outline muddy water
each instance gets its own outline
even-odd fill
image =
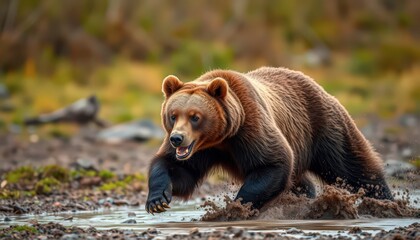
[[[185,202],[174,202],[170,210],[162,214],[150,215],[145,212],[143,206],[137,207],[113,207],[109,209],[100,209],[96,211],[82,212],[70,212],[55,214],[29,215],[9,216],[12,221],[8,222],[0,221],[0,228],[7,227],[11,225],[20,225],[27,224],[34,220],[40,223],[56,222],[66,226],[76,226],[85,228],[90,226],[100,229],[109,229],[116,228],[143,231],[151,227],[155,228],[160,232],[159,236],[164,237],[168,235],[179,234],[188,234],[192,228],[198,228],[200,232],[206,232],[225,229],[230,226],[247,228],[250,232],[284,232],[288,229],[293,228],[301,229],[305,232],[317,232],[334,236],[343,236],[353,227],[358,227],[365,232],[375,233],[381,230],[390,230],[396,227],[402,226],[407,226],[415,222],[420,222],[419,218],[377,218],[366,215],[361,215],[358,219],[346,220],[279,220],[275,218],[225,222],[225,221],[204,222],[199,220],[205,213],[204,209],[198,207],[204,202],[200,200]],[[411,206],[419,209],[420,190],[411,191]],[[135,220],[135,223],[123,223],[128,220]],[[218,204],[222,204],[221,200]],[[69,220],[71,216],[73,220]],[[298,237],[295,233],[294,237]]]

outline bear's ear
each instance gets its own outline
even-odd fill
[[[164,92],[165,98],[167,98],[182,87],[184,83],[177,78],[177,77],[173,75],[169,75],[163,80],[162,89],[163,94]]]
[[[227,94],[228,90],[228,84],[225,79],[218,77],[211,81],[207,88],[207,92],[212,96],[216,98],[220,98],[220,99],[224,100]]]

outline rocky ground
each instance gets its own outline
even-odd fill
[[[83,131],[72,137],[55,137],[43,138],[33,133],[27,134],[0,133],[0,211],[1,221],[7,221],[9,216],[29,213],[40,214],[47,212],[80,211],[119,206],[139,206],[145,202],[147,195],[147,168],[149,161],[158,148],[158,144],[140,142],[125,142],[118,144],[110,144],[96,139],[90,130]],[[361,130],[385,159],[387,177],[392,186],[397,188],[420,189],[420,178],[418,172],[420,157],[420,117],[411,115],[388,121],[380,121],[373,117]],[[137,232],[125,230],[98,230],[94,228],[81,229],[76,227],[65,227],[57,223],[41,224],[35,222],[24,226],[13,226],[0,230],[0,239],[26,239],[30,238],[47,239],[51,238],[74,239],[120,239],[124,238],[137,239],[159,237],[159,230],[153,229],[143,232]],[[293,235],[278,232],[268,233],[256,233],[245,229],[229,228],[223,231],[209,232],[200,232],[196,229],[192,229],[190,235],[171,235],[168,239],[227,238],[277,238],[294,239]],[[354,230],[358,238],[363,239],[401,238],[412,239],[419,238],[420,224],[414,224],[405,228],[397,228],[393,231],[383,232],[373,235]],[[205,182],[193,197],[216,196],[225,186]],[[419,211],[415,208],[415,213],[409,216],[418,217]],[[369,204],[379,209],[385,205]],[[321,236],[327,240],[332,237]],[[399,211],[400,206],[393,207]],[[314,237],[319,235],[313,235],[306,235]]]
[[[245,228],[229,227],[224,230],[220,230],[211,232],[201,232],[196,228],[191,228],[189,234],[174,234],[170,236],[166,236],[166,239],[300,239],[304,238],[333,239],[401,239],[414,240],[420,238],[420,223],[415,223],[405,227],[399,227],[389,231],[381,231],[375,234],[363,231],[357,227],[352,228],[346,231],[341,231],[338,236],[324,235],[317,232],[307,232],[294,228],[282,231],[272,232],[259,232],[249,231]],[[107,230],[99,230],[93,227],[86,228],[72,227],[66,227],[56,223],[40,224],[36,223],[26,226],[12,226],[0,230],[0,239],[60,239],[64,240],[85,239],[145,239],[164,238],[159,230],[154,228],[150,228],[145,231],[137,231],[117,229]]]

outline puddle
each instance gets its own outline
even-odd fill
[[[160,231],[159,237],[163,237],[175,234],[188,234],[192,228],[198,228],[200,232],[208,232],[218,230],[223,230],[230,226],[247,228],[249,232],[280,232],[284,233],[287,229],[294,228],[302,230],[307,233],[314,232],[335,236],[350,236],[346,233],[353,227],[359,227],[362,231],[374,234],[381,230],[390,230],[396,227],[404,227],[416,222],[420,222],[418,218],[382,219],[361,216],[359,219],[347,220],[255,220],[224,222],[207,222],[197,221],[206,212],[198,207],[204,202],[200,200],[195,201],[181,202],[175,201],[167,212],[153,215],[145,213],[144,206],[136,207],[113,207],[109,209],[100,209],[96,211],[88,211],[68,212],[52,214],[30,215],[32,214],[8,216],[12,222],[0,222],[0,228],[4,228],[12,225],[19,225],[28,224],[31,220],[35,220],[39,223],[45,223],[52,222],[59,223],[65,226],[74,226],[86,228],[91,226],[101,230],[116,228],[121,229],[128,229],[136,231],[144,231],[149,228],[153,227]],[[420,195],[420,190],[415,190],[411,192],[412,199],[417,199]],[[123,222],[133,218],[136,222],[135,224],[123,223]],[[414,201],[411,206],[420,207],[419,201]],[[63,220],[70,216],[74,216],[72,220]],[[135,213],[135,216],[129,217],[130,212]],[[300,235],[293,234],[294,238]]]

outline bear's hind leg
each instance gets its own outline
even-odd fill
[[[313,183],[307,175],[308,174],[305,174],[296,182],[291,190],[293,193],[299,196],[302,195],[306,195],[306,197],[311,198],[315,198],[316,196],[316,191],[314,183]]]
[[[369,164],[374,156],[371,156],[370,153],[359,154],[355,153],[349,149],[343,148],[342,151],[335,151],[338,147],[334,148],[334,146],[341,146],[330,139],[322,143],[323,149],[318,148],[317,154],[313,160],[310,167],[310,171],[316,174],[327,184],[341,184],[341,180],[344,184],[346,189],[350,190],[352,192],[356,192],[362,187],[365,191],[365,196],[380,199],[386,199],[393,200],[392,194],[385,180],[383,171],[379,165],[373,164]]]

